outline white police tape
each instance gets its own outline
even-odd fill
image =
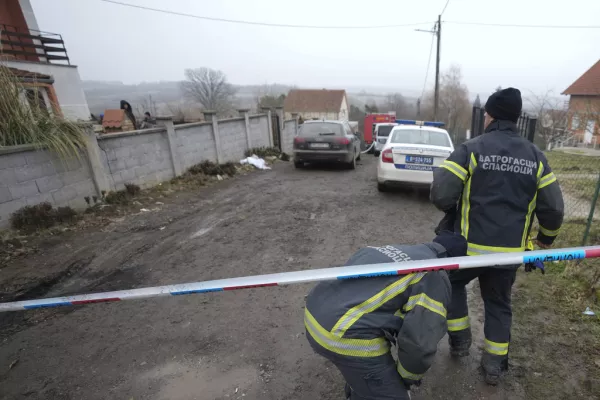
[[[336,280],[401,275],[422,271],[453,270],[482,267],[496,267],[541,261],[565,261],[600,257],[600,246],[585,247],[493,254],[475,256],[408,261],[399,263],[385,263],[337,267],[234,278],[127,290],[23,301],[0,303],[0,312],[27,310],[33,309],[141,299],[154,297],[216,292],[252,288],[276,286],[330,280]]]

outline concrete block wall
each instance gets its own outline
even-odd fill
[[[268,133],[270,121],[269,120],[267,114],[262,114],[258,115],[250,116],[249,120],[250,126],[250,131],[251,147],[255,148],[258,147],[270,147],[270,141]],[[267,133],[265,136],[265,131]]]
[[[216,147],[213,132],[212,123],[208,122],[196,123],[180,125],[174,127],[177,139],[176,150],[183,170],[187,170],[192,166],[205,160],[209,160],[215,162],[217,158],[216,153]]]
[[[221,162],[238,162],[243,158],[245,150],[247,149],[247,140],[245,128],[245,119],[243,118],[235,118],[219,122],[219,134],[221,146],[221,156],[222,158]],[[244,135],[239,135],[241,131]]]
[[[282,151],[290,155],[292,154],[293,150],[293,141],[296,133],[298,122],[297,120],[288,120],[284,122],[284,128],[281,133]]]
[[[98,145],[101,150],[99,155],[107,161],[102,163],[106,168],[104,172],[108,178],[112,190],[122,190],[125,183],[134,183],[144,188],[153,186],[160,182],[168,180],[175,176],[172,165],[168,143],[165,130],[160,128],[142,131],[136,131],[134,135],[129,132],[98,137]]]
[[[125,183],[134,183],[142,187],[148,187],[177,176],[176,170],[182,173],[192,166],[205,160],[217,162],[217,153],[221,154],[221,162],[231,161],[239,162],[247,148],[247,131],[244,117],[217,121],[221,149],[217,152],[212,123],[198,123],[175,126],[169,121],[161,128],[96,136],[88,130],[89,143],[87,151],[82,153],[80,158],[61,160],[52,152],[45,149],[39,150],[29,145],[0,148],[0,228],[8,227],[11,214],[23,206],[36,204],[47,201],[56,206],[70,206],[77,209],[86,208],[85,196],[101,196],[101,191],[122,190]],[[252,147],[269,146],[269,119],[265,114],[249,117],[249,131]]]
[[[74,158],[66,160],[60,160],[52,153],[46,150],[37,150],[32,146],[17,146],[0,150],[0,227],[5,227],[9,225],[10,215],[15,211],[27,205],[33,205],[48,201],[56,206],[70,206],[74,208],[86,207],[85,196],[96,196],[96,190],[91,176],[89,164],[85,154],[81,154],[80,159]]]

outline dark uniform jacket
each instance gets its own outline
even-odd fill
[[[492,122],[483,134],[460,145],[439,168],[434,171],[434,178],[431,188],[431,201],[441,210],[446,212],[446,222],[454,219],[454,231],[462,234],[468,240],[468,254],[473,255],[490,253],[523,251],[528,247],[530,230],[535,214],[539,223],[538,240],[545,244],[552,244],[560,229],[563,219],[564,207],[561,189],[543,153],[533,144],[518,134],[515,123],[500,120]]]
[[[319,283],[307,296],[305,314],[305,325],[308,339],[316,352],[338,363],[376,362],[376,358],[388,354],[390,350],[390,340],[396,340],[398,351],[398,371],[407,385],[418,383],[433,361],[438,343],[447,331],[446,310],[451,298],[451,288],[446,271],[436,271],[363,279],[347,279]],[[444,247],[436,243],[408,246],[390,246],[366,248],[356,252],[346,265],[355,265],[438,258],[446,255]]]

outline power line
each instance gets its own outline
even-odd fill
[[[477,22],[453,21],[443,21],[443,22],[452,24],[463,25],[493,26],[500,27],[505,27],[528,28],[537,28],[560,29],[600,29],[600,25],[536,25],[514,24],[501,24]]]
[[[440,16],[441,14],[442,16],[445,11],[448,5],[450,0],[447,0],[445,5],[441,13],[440,12]]]
[[[237,20],[202,16],[185,13],[131,4],[113,0],[99,0],[101,1],[118,5],[139,9],[186,17],[212,21],[242,24],[248,25],[284,28],[322,29],[375,29],[394,28],[429,24],[432,22],[426,22],[386,25],[364,26],[329,26],[307,25],[285,24],[270,23],[253,21]]]

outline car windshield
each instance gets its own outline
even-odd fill
[[[377,136],[380,137],[388,137],[391,131],[394,126],[392,125],[386,126],[388,125],[382,125],[384,126],[379,126],[377,130]]]
[[[321,136],[342,135],[342,125],[335,123],[328,123],[324,122],[322,123],[306,123],[301,126],[298,135],[306,137],[315,136]]]
[[[402,129],[394,131],[391,139],[391,143],[414,144],[421,144],[439,146],[450,147],[450,143],[448,137],[445,133],[420,129]]]

